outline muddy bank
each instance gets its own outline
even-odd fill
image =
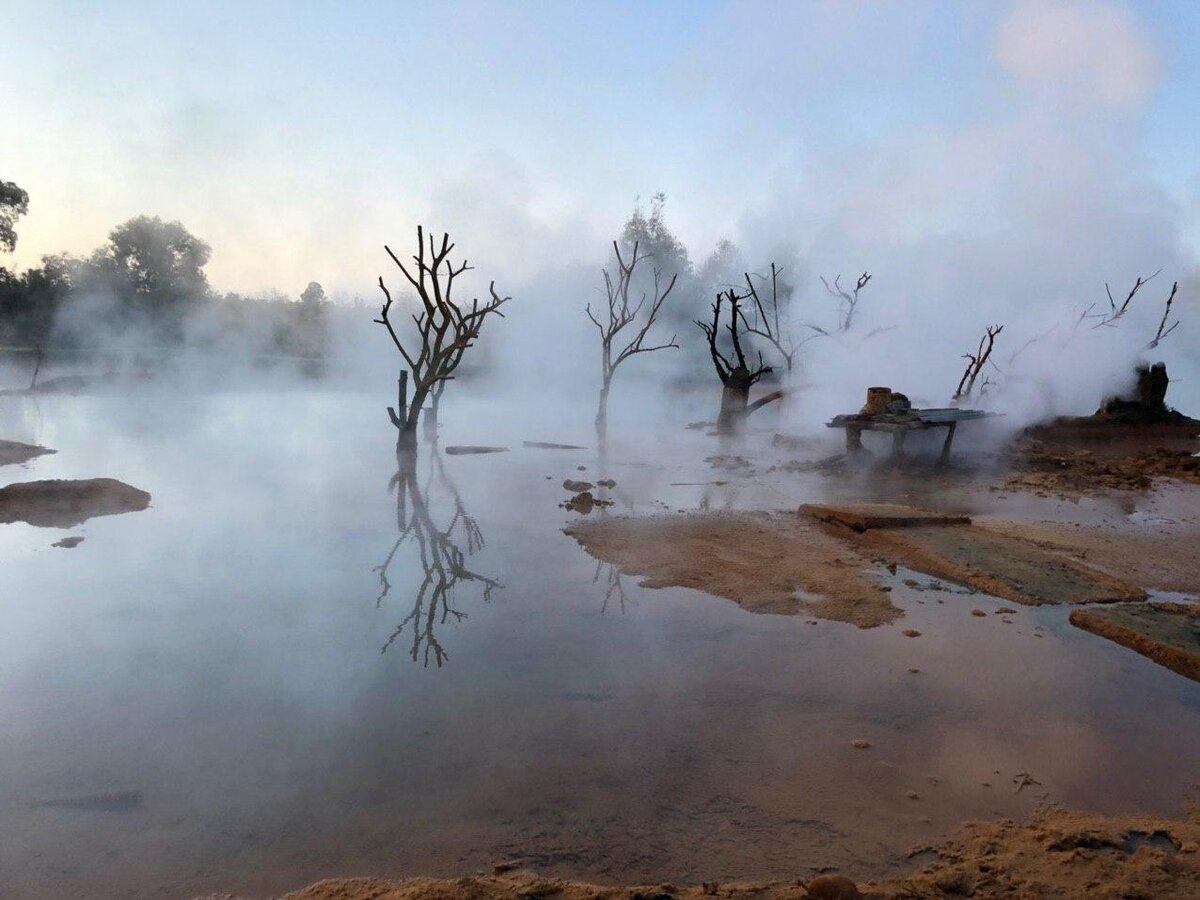
[[[823,523],[833,534],[860,547],[864,553],[928,574],[1026,605],[1136,601],[1147,599],[1142,588],[1062,554],[1051,552],[1023,538],[976,527],[967,515],[944,513],[904,504],[877,503],[807,504],[800,506],[800,514]]]
[[[654,588],[672,586],[688,587],[728,598],[754,613],[807,614],[868,628],[890,622],[903,615],[870,572],[873,561],[794,513],[747,513],[609,519],[574,524],[564,529],[594,557],[613,564],[624,573],[643,577],[642,586]]]
[[[540,877],[532,872],[499,870],[497,874],[453,879],[415,879],[397,882],[378,879],[334,879],[320,882],[285,896],[291,900],[434,900],[438,898],[521,898],[553,896],[566,900],[723,897],[732,898],[831,898],[835,900],[970,897],[982,898],[1053,897],[1068,900],[1101,897],[1192,898],[1200,895],[1200,825],[1195,816],[1182,820],[1129,816],[1102,816],[1050,808],[1025,825],[1007,821],[966,824],[957,835],[943,843],[914,851],[914,858],[931,860],[918,871],[852,887],[843,880],[819,876],[815,879],[679,886],[668,884],[616,887]]]
[[[1200,681],[1200,606],[1192,604],[1158,603],[1126,605],[1100,610],[1074,610],[1070,617],[1070,623],[1127,647],[1192,680]]]
[[[1115,528],[1113,524],[1060,524],[1044,522],[993,520],[979,524],[986,530],[1032,542],[1043,548],[1086,563],[1091,567],[1151,589],[1184,593],[1200,598],[1200,561],[1196,554],[1197,536],[1195,528],[1173,531],[1156,528],[1141,528],[1127,523]]]
[[[45,447],[4,440],[0,440],[0,466],[22,464],[39,456],[56,453],[57,451]]]
[[[1028,429],[1014,441],[1009,452],[1010,461],[1016,472],[1004,485],[1009,488],[1053,492],[1065,495],[1111,490],[1145,490],[1157,479],[1169,478],[1192,483],[1200,483],[1200,422],[1181,417],[1177,422],[1149,424],[1126,424],[1099,417],[1060,420]]]
[[[151,494],[114,479],[100,478],[85,480],[50,480],[14,483],[0,489],[0,524],[22,522],[41,527],[73,527],[94,517],[118,514],[147,509],[151,499]]]

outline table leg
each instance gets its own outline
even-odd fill
[[[855,455],[863,450],[861,439],[861,428],[853,426],[846,426],[845,431],[845,442],[846,450],[848,455]]]
[[[947,434],[942,449],[939,461],[940,466],[948,463],[950,456],[951,448],[956,431],[957,423],[952,421],[947,428]]]

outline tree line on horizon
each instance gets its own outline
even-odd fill
[[[44,256],[40,264],[17,273],[0,264],[0,347],[44,351],[134,350],[147,358],[185,345],[210,352],[261,357],[283,356],[318,361],[330,351],[329,301],[320,283],[311,280],[295,299],[275,291],[256,296],[213,290],[204,270],[211,257],[211,247],[180,224],[143,214],[113,227],[106,242],[86,257],[58,254]],[[14,251],[17,242],[16,221],[28,211],[29,195],[15,183],[0,180],[0,253]]]

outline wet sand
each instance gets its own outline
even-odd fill
[[[592,555],[617,566],[623,573],[642,577],[641,587],[654,588],[676,586],[693,588],[731,599],[750,612],[794,615],[809,613],[831,621],[847,622],[865,628],[891,622],[903,613],[889,601],[889,590],[871,575],[872,561],[793,513],[737,513],[643,518],[616,518],[570,524],[565,530]]]

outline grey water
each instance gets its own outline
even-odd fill
[[[613,515],[727,508],[788,508],[816,494],[815,480],[780,472],[716,472],[704,459],[718,451],[682,410],[646,441],[617,442],[602,463],[595,452],[525,448],[523,440],[590,444],[585,417],[501,414],[488,400],[447,402],[441,444],[507,445],[508,453],[454,457],[424,446],[404,497],[403,522],[420,501],[434,529],[403,535],[391,433],[378,396],[318,389],[43,398],[3,412],[3,437],[40,442],[60,452],[0,472],[0,481],[114,476],[153,494],[148,511],[93,519],[72,530],[0,525],[0,897],[185,897],[221,891],[264,897],[328,876],[461,875],[515,859],[548,873],[605,882],[795,877],[825,866],[867,876],[904,863],[909,847],[947,833],[966,817],[1026,814],[1041,802],[1176,814],[1200,775],[1200,687],[1128,651],[1070,627],[1063,609],[1022,607],[1009,617],[991,598],[906,588],[904,570],[889,578],[905,618],[868,631],[800,616],[753,616],[727,600],[684,589],[649,590],[587,555],[562,529],[573,514],[562,508],[564,478],[615,478]],[[73,550],[51,547],[67,534],[87,538]],[[749,451],[768,459],[766,440]]]

